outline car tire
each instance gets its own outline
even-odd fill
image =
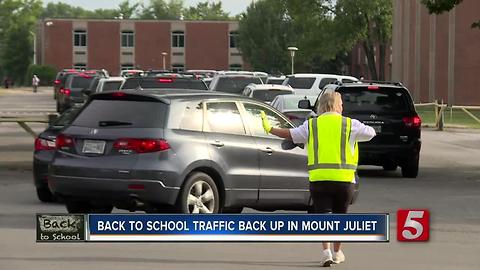
[[[398,168],[397,164],[392,163],[388,163],[383,165],[383,169],[386,171],[393,171],[397,170],[397,166]]]
[[[218,190],[216,185],[212,178],[209,175],[202,172],[193,172],[186,180],[182,188],[177,205],[180,212],[189,214],[202,213],[220,213],[220,199]]]
[[[43,202],[53,202],[57,201],[56,197],[54,196],[48,188],[49,187],[37,187],[36,190],[38,199]]]
[[[94,206],[87,202],[75,201],[66,201],[65,203],[68,213],[77,213],[81,214],[96,213],[103,213],[107,214],[112,212],[113,208],[113,206],[104,205],[100,206],[94,205],[96,206]]]
[[[401,169],[402,173],[402,176],[406,178],[415,178],[418,176],[419,166],[419,156],[417,155],[416,157],[412,159],[407,161],[404,166],[403,165]]]

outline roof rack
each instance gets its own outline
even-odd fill
[[[400,82],[388,81],[370,80],[362,80],[358,82],[364,83],[375,84],[373,83],[378,84],[389,84],[398,86],[402,86],[404,85]]]

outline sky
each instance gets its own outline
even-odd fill
[[[50,2],[63,2],[75,6],[80,6],[86,9],[93,10],[99,8],[116,8],[122,0],[44,0],[43,2],[46,4]],[[251,4],[252,0],[207,0],[210,1],[221,1],[224,10],[232,15],[236,15],[241,13],[245,11],[249,4]],[[184,0],[186,6],[195,6],[197,3],[207,1],[205,0]],[[131,3],[136,2],[144,2],[148,3],[148,0],[130,0]]]

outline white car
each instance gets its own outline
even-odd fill
[[[310,101],[310,104],[315,104],[317,97],[312,95],[307,96],[301,95],[287,94],[289,95],[280,95],[275,98],[270,104],[273,108],[274,107],[288,117],[294,124],[298,126],[304,123],[304,121],[315,115],[311,109],[304,109],[298,108],[298,104],[300,100],[307,99]]]
[[[338,81],[344,83],[358,82],[359,80],[357,78],[350,76],[330,74],[307,74],[295,74],[287,77],[283,84],[284,85],[289,85],[295,89],[296,94],[303,95],[311,95],[318,96],[325,85],[334,83]]]
[[[98,93],[106,91],[118,91],[125,80],[125,77],[109,77],[107,78],[101,78],[99,81],[97,86],[94,93]]]
[[[280,84],[280,85],[285,81],[286,77],[287,76],[281,75],[283,76],[269,76],[267,79],[266,84]]]
[[[248,84],[245,88],[242,94],[249,97],[268,103],[273,102],[274,98],[280,95],[294,94],[294,89],[289,86],[269,84]]]

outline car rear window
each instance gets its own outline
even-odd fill
[[[259,100],[266,102],[269,102],[273,101],[274,98],[279,95],[291,94],[293,92],[285,90],[267,89],[269,90],[255,90],[253,93],[252,97]]]
[[[72,124],[73,126],[92,127],[99,127],[104,126],[113,128],[117,127],[122,128],[160,128],[164,126],[164,121],[167,108],[166,104],[159,102],[138,101],[118,100],[92,100],[79,114]],[[107,123],[107,125],[103,125],[100,123]]]
[[[82,107],[73,107],[67,110],[63,113],[54,121],[52,125],[55,126],[64,126],[70,124],[78,114],[81,108]]]
[[[147,89],[183,89],[204,90],[208,90],[206,85],[200,80],[196,80],[194,79],[190,80],[176,79],[175,78],[171,79],[166,79],[158,78],[152,79],[134,78],[127,79],[121,89],[128,90],[133,90],[138,88]]]
[[[237,94],[241,94],[244,89],[247,85],[251,83],[258,84],[262,84],[262,80],[258,77],[232,76],[230,77],[225,77],[219,78],[217,85],[216,85],[214,90],[224,92]]]
[[[108,81],[104,83],[102,91],[106,91],[119,90],[122,82],[120,81]]]
[[[366,87],[352,87],[348,88],[340,88],[338,91],[342,96],[344,112],[382,112],[386,113],[393,112],[407,112],[411,110],[411,99],[407,91],[401,88],[395,88],[381,87],[377,89],[369,89]]]
[[[277,84],[281,85],[283,83],[284,79],[268,79],[267,82],[267,84]]]
[[[91,82],[94,78],[89,76],[89,77],[78,76],[74,76],[73,78],[72,76],[71,87],[72,88],[78,88],[82,89],[85,88],[89,88]]]
[[[287,80],[287,84],[296,89],[310,89],[315,81],[315,78],[313,77],[303,78],[293,77],[289,77]]]

